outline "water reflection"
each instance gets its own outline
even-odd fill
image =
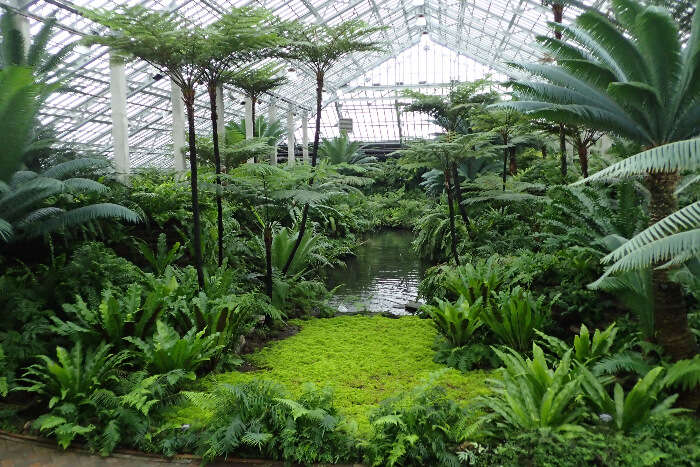
[[[347,268],[337,268],[328,272],[328,288],[339,287],[332,302],[341,312],[356,312],[360,311],[379,312],[389,312],[395,314],[406,314],[404,307],[407,302],[415,300],[417,296],[417,287],[423,273],[423,267],[412,249],[410,244],[414,237],[410,231],[384,231],[371,234],[365,239],[365,243],[358,249],[357,256],[347,261]]]

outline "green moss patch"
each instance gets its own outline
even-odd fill
[[[255,366],[262,369],[257,371],[224,373],[208,380],[207,384],[243,382],[254,378],[270,379],[284,385],[295,395],[300,393],[304,383],[312,383],[319,387],[333,387],[337,408],[347,416],[356,420],[361,427],[366,426],[368,412],[383,400],[421,384],[433,373],[439,370],[445,371],[438,378],[438,382],[446,388],[451,398],[465,402],[488,391],[485,382],[489,372],[476,371],[465,374],[433,362],[434,351],[430,348],[437,334],[430,321],[412,317],[394,319],[378,316],[343,316],[335,318],[293,322],[302,328],[299,333],[285,340],[274,342],[260,351],[245,357]]]

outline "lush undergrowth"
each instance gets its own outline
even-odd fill
[[[59,70],[65,51],[49,54],[50,22],[26,49],[10,12],[0,19],[0,118],[13,123],[0,127],[0,211],[0,426],[55,439],[63,449],[77,442],[104,456],[121,447],[167,455],[194,453],[208,461],[223,456],[267,458],[303,464],[361,462],[375,466],[544,465],[700,465],[700,423],[689,415],[700,408],[700,256],[700,187],[698,174],[700,113],[700,15],[682,33],[669,11],[641,7],[636,0],[610,0],[615,21],[589,10],[563,31],[567,43],[540,38],[553,63],[522,65],[520,74],[535,73],[539,78],[511,85],[517,98],[503,98],[488,79],[456,84],[439,96],[410,91],[407,111],[427,113],[445,132],[432,139],[407,142],[398,152],[376,160],[346,135],[323,141],[311,164],[268,164],[284,132],[280,121],[255,120],[255,138],[247,140],[243,122],[228,122],[218,165],[212,140],[200,134],[190,138],[191,172],[154,169],[117,177],[107,158],[85,158],[51,139],[52,129],[41,126],[44,98],[69,81]],[[412,246],[427,268],[418,290],[425,303],[418,316],[399,318],[348,316],[334,318],[323,271],[338,266],[362,244],[358,239],[384,228],[410,229],[416,234]],[[175,56],[168,66],[197,69],[213,49],[244,46],[226,28],[246,24],[286,26],[258,9],[234,9],[203,36],[168,16],[138,8],[120,12],[83,12],[115,33],[101,36],[116,51]],[[340,35],[298,61],[309,66],[329,52],[334,62],[337,44],[373,48],[353,41],[373,31],[352,20],[323,30],[323,38]],[[270,34],[282,49],[317,45],[298,36],[327,26],[305,24]],[[179,42],[191,40],[203,49],[194,64]],[[291,322],[300,333],[276,342],[273,338]],[[245,344],[268,342],[262,350],[245,355]],[[595,146],[602,137],[616,139],[611,147]],[[196,89],[185,90],[191,112]],[[251,26],[249,38],[260,38],[262,29]],[[649,122],[648,115],[664,116],[664,122]],[[183,80],[199,88],[201,78]],[[567,144],[577,155],[570,161]]]
[[[244,358],[261,370],[225,373],[208,378],[202,384],[210,385],[245,382],[255,379],[268,379],[285,385],[295,397],[301,394],[305,385],[311,383],[319,387],[327,386],[333,389],[333,403],[340,413],[357,421],[361,429],[368,429],[367,416],[381,401],[424,383],[438,370],[443,370],[434,382],[446,386],[448,395],[464,404],[489,391],[484,380],[489,376],[487,371],[473,371],[466,374],[433,362],[434,351],[432,346],[436,333],[430,321],[412,317],[395,319],[378,316],[343,316],[323,320],[295,321],[302,328],[298,334],[284,340],[274,342],[260,351]],[[182,418],[182,423],[191,423],[192,419]]]

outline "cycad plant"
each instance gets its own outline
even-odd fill
[[[0,183],[8,182],[12,176],[21,166],[32,130],[35,118],[40,104],[38,96],[41,92],[41,86],[34,83],[30,68],[12,66],[0,70],[0,117],[4,123],[0,128],[0,139],[2,143],[2,148],[0,160]],[[7,230],[9,226],[0,220],[0,229]]]
[[[94,220],[107,218],[135,222],[140,221],[140,216],[128,208],[112,203],[95,203],[73,208],[72,204],[75,198],[88,194],[99,194],[108,191],[107,187],[92,179],[71,176],[77,172],[92,169],[104,165],[104,161],[91,159],[76,159],[59,164],[40,173],[28,171],[18,171],[13,174],[8,184],[0,183],[0,240],[6,242],[13,241],[22,238],[31,238],[82,225]],[[56,201],[65,200],[63,207]]]
[[[5,11],[0,19],[0,36],[2,36],[2,46],[0,50],[0,70],[12,66],[19,66],[31,68],[37,82],[46,82],[51,78],[55,79],[59,66],[65,58],[75,47],[77,43],[73,42],[63,45],[56,53],[48,53],[49,44],[56,21],[53,17],[46,20],[37,34],[32,37],[31,44],[26,44],[21,32],[16,28],[16,14],[2,5]]]
[[[61,81],[61,72],[66,70],[61,68],[63,60],[75,47],[76,42],[65,44],[55,53],[49,53],[49,44],[56,21],[52,18],[48,19],[37,33],[31,39],[31,43],[27,44],[16,23],[17,16],[13,11],[2,7],[5,12],[0,19],[0,70],[18,67],[28,70],[33,77],[38,89],[36,104],[40,106],[51,93],[68,90]],[[2,119],[7,124],[18,124],[13,120],[21,120],[30,116],[32,128],[29,138],[33,143],[25,148],[24,161],[27,166],[33,170],[46,165],[46,161],[56,157],[57,150],[49,148],[53,133],[51,129],[43,125],[33,112],[29,112],[23,116],[15,113],[11,119]],[[11,136],[16,139],[22,132]],[[0,88],[10,84],[5,82]],[[9,139],[2,138],[2,142]]]
[[[362,150],[362,144],[358,141],[350,141],[347,132],[343,131],[339,136],[331,139],[324,138],[320,144],[318,149],[320,157],[327,160],[331,164],[363,164],[376,161],[375,157],[366,155]]]
[[[265,117],[261,115],[254,120],[254,134],[271,146],[275,147],[280,139],[285,134],[286,129],[280,120],[268,121]],[[246,131],[245,118],[238,121],[233,121],[226,125],[226,145],[232,145],[245,139]]]
[[[553,25],[567,40],[538,36],[538,41],[557,61],[557,65],[531,64],[515,64],[519,69],[537,76],[537,80],[519,81],[514,84],[518,101],[505,104],[541,117],[609,132],[641,144],[647,150],[622,162],[614,169],[608,169],[605,176],[643,174],[651,195],[650,221],[653,225],[677,211],[677,200],[674,192],[682,170],[696,170],[700,159],[700,142],[690,139],[697,136],[700,120],[700,15],[696,11],[690,36],[684,47],[676,23],[668,11],[657,7],[645,7],[636,0],[611,0],[615,23],[596,11],[585,11],[572,25]],[[688,328],[686,310],[680,286],[668,280],[669,269],[653,269],[652,276],[658,337],[665,350],[675,359],[689,358],[697,353],[697,345]],[[697,230],[675,238],[676,249],[659,249],[656,254],[647,257],[647,266],[660,260],[675,258],[681,243],[695,252],[700,242]]]

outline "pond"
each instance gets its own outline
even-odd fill
[[[356,252],[356,256],[347,260],[345,268],[334,268],[328,272],[328,289],[338,287],[331,302],[341,312],[387,312],[398,315],[408,314],[404,308],[407,302],[416,301],[418,285],[423,275],[423,266],[410,245],[415,236],[409,231],[392,231],[388,230],[373,233],[367,236]]]

